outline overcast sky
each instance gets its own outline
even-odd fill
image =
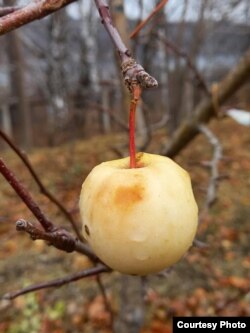
[[[208,11],[208,15],[215,19],[220,19],[222,15],[227,15],[230,19],[239,21],[241,22],[246,19],[246,8],[250,9],[250,0],[244,0],[240,1],[232,0],[226,0],[220,1],[216,0],[208,0],[208,6],[210,9],[215,8]],[[178,21],[182,14],[185,0],[169,0],[165,7],[165,11],[170,21]],[[187,8],[186,17],[185,15],[186,20],[196,20],[199,13],[199,9],[202,3],[202,0],[189,0]],[[139,12],[139,8],[136,0],[125,0],[125,7],[127,15],[133,18],[138,18]],[[143,0],[145,9],[144,16],[148,14],[152,10],[154,6],[154,1],[147,0]],[[231,4],[238,3],[233,9]]]
[[[223,17],[225,17],[235,22],[250,24],[250,0],[207,0],[209,8],[213,8],[212,10],[208,10],[207,13],[208,18],[219,20]],[[184,4],[186,0],[169,0],[165,7],[165,11],[168,17],[168,21],[178,21],[182,14]],[[185,18],[188,20],[196,20],[199,12],[199,8],[202,2],[201,0],[188,0],[188,6]],[[140,13],[137,0],[124,0],[126,15],[132,19],[136,19],[139,17]],[[79,8],[77,2],[68,6],[68,11],[73,18],[78,18]],[[155,1],[149,0],[143,0],[144,6],[144,17],[153,9]],[[20,0],[21,4],[26,4],[32,2],[32,0]],[[84,6],[88,7],[87,3],[94,0],[84,0],[83,2]],[[236,5],[233,8],[232,5]]]

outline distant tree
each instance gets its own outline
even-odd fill
[[[22,146],[28,150],[32,147],[32,131],[30,111],[28,102],[28,98],[26,93],[25,82],[25,77],[24,72],[25,64],[20,44],[19,36],[17,31],[13,31],[6,36],[6,40],[8,57],[9,65],[8,63],[9,70],[10,84],[11,94],[15,100],[16,118],[20,120],[21,125],[20,128],[16,127],[16,131],[19,133]],[[15,1],[4,0],[3,3],[6,5],[14,5]]]

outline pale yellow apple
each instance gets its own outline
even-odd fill
[[[171,159],[163,156],[144,153],[138,153],[137,158],[137,168],[129,168],[129,158],[125,158],[102,163],[94,168],[87,177],[83,184],[80,199],[80,211],[83,223],[83,230],[84,236],[98,257],[110,267],[122,273],[144,275],[160,271],[178,261],[191,246],[197,229],[198,211],[191,185],[189,174]]]

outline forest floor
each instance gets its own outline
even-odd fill
[[[210,127],[222,142],[224,159],[220,163],[219,167],[222,178],[219,184],[218,199],[209,212],[203,215],[197,238],[208,245],[203,248],[193,247],[183,259],[173,267],[172,271],[166,276],[150,276],[146,281],[145,308],[145,323],[141,333],[171,333],[171,319],[174,315],[183,316],[191,315],[200,316],[215,315],[250,316],[250,133],[249,128],[237,124],[228,118],[212,122]],[[17,298],[11,302],[0,299],[0,332],[7,333],[81,333],[91,333],[96,332],[111,333],[109,318],[95,278],[89,278],[55,289],[44,290]],[[0,296],[28,285],[56,278],[82,270],[91,264],[86,258],[76,253],[66,254],[46,245],[41,241],[32,241],[27,235],[15,230],[15,221],[22,217],[33,222],[35,219],[5,181],[0,176]],[[29,155],[32,164],[46,186],[72,213],[79,222],[78,200],[82,182],[93,166],[103,161],[118,158],[116,151],[126,144],[127,136],[123,134],[100,136],[54,148],[38,149]],[[209,174],[207,169],[201,167],[200,162],[210,160],[212,156],[212,149],[206,139],[200,135],[175,159],[191,174],[195,195],[202,211]],[[55,224],[70,228],[61,213],[38,190],[36,185],[23,165],[12,151],[6,149],[1,154],[7,164],[30,191],[43,210]],[[119,273],[105,274],[102,279],[107,290],[115,315],[119,308],[119,295],[122,283],[122,277]],[[154,136],[148,152],[157,152],[166,141],[165,131],[159,131]]]

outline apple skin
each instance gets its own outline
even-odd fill
[[[144,275],[160,271],[177,262],[191,246],[196,233],[198,221],[198,210],[192,189],[189,174],[171,159],[163,156],[144,153],[137,153],[137,168],[129,168],[129,157],[102,163],[94,167],[83,183],[80,199],[80,212],[83,223],[83,232],[84,236],[98,257],[111,268],[125,274]]]

